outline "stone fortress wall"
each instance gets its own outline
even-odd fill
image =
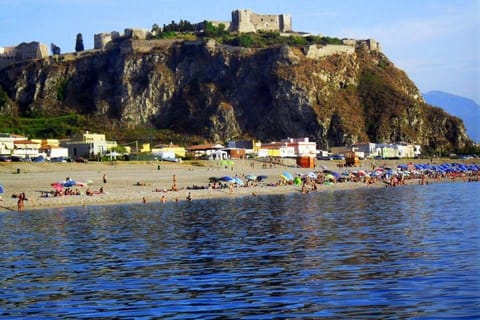
[[[0,69],[5,67],[11,64],[22,61],[32,59],[39,59],[43,58],[48,57],[48,47],[44,44],[35,41],[27,43],[23,42],[16,46],[4,47],[0,47]]]
[[[242,9],[244,10],[236,10],[232,11],[232,20],[230,24],[229,31],[242,33],[264,31],[292,32],[292,19],[291,15],[285,14],[275,15],[271,15],[257,14],[249,10]]]
[[[292,28],[292,19],[291,15],[285,14],[274,15],[258,14],[250,10],[241,9],[232,11],[231,15],[232,19],[230,22],[214,21],[210,21],[215,27],[223,23],[228,31],[241,33],[265,31],[277,31],[281,33],[293,33]],[[99,33],[94,35],[94,50],[108,50],[111,45],[118,40],[130,40],[128,44],[122,45],[122,51],[131,52],[147,52],[155,48],[171,46],[173,42],[169,40],[158,40],[140,41],[148,39],[151,33],[148,29],[134,28],[126,28],[123,33],[115,31],[104,33]],[[42,43],[36,42],[22,43],[15,47],[0,47],[0,69],[16,62],[32,59],[38,59],[48,57],[48,47]],[[312,45],[305,48],[304,52],[307,57],[313,59],[334,54],[353,54],[356,47],[364,47],[372,51],[381,51],[379,43],[372,39],[363,40],[345,39],[342,45]],[[197,24],[197,28],[203,28],[203,22]]]
[[[335,45],[331,44],[325,45],[311,45],[304,48],[304,53],[307,58],[316,59],[326,56],[337,54],[345,54],[347,55],[354,54],[357,47],[363,47],[371,51],[381,51],[380,44],[376,41],[372,39],[363,40],[347,39],[342,40],[343,45]]]
[[[150,33],[150,31],[146,29],[136,28],[138,29],[132,28],[128,28],[124,30],[124,33],[120,33],[116,31],[114,31],[107,33],[99,33],[94,35],[94,49],[101,50],[106,49],[108,44],[115,40],[125,39],[142,40],[148,39],[147,38]]]

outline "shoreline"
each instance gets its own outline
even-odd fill
[[[178,201],[187,201],[190,192],[192,200],[283,194],[302,192],[300,185],[270,186],[281,180],[280,176],[284,170],[294,174],[305,174],[316,170],[293,167],[294,160],[281,165],[263,168],[260,162],[251,160],[234,160],[233,167],[225,167],[214,161],[195,161],[183,163],[157,162],[91,162],[87,164],[79,163],[0,163],[0,183],[4,188],[0,205],[0,212],[17,211],[17,198],[11,196],[24,192],[28,200],[24,203],[24,211],[69,207],[77,207],[130,204],[173,202]],[[230,175],[243,177],[248,174],[269,176],[264,183],[259,183],[255,186],[233,188],[232,194],[228,188],[220,189],[208,189],[209,178]],[[314,192],[319,192],[383,187],[387,186],[382,181],[369,185],[363,182],[341,182],[328,185],[320,183]],[[86,186],[75,186],[71,189],[79,189],[80,195],[51,196],[54,189],[50,184],[64,180],[68,177],[77,181],[88,182]],[[339,169],[336,161],[318,161],[316,166],[339,172],[346,170],[369,170],[373,165],[370,161],[364,161],[361,167]],[[418,178],[405,181],[407,185],[419,184]],[[390,167],[403,162],[390,160],[386,161]],[[452,182],[451,178],[432,181],[436,183]],[[93,195],[85,195],[87,188],[97,193]],[[168,190],[175,184],[179,187],[177,191]],[[98,193],[101,187],[105,193]],[[453,182],[463,181],[460,178]],[[103,182],[104,174],[107,181]]]

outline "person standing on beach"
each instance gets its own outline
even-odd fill
[[[24,207],[24,201],[26,200],[26,196],[25,193],[22,193],[18,195],[17,205],[19,213],[21,211],[23,211]]]
[[[107,176],[105,173],[103,176],[103,183],[106,184],[107,182]]]
[[[176,176],[174,173],[173,178],[172,192],[173,191],[177,191],[177,187],[176,183],[177,179],[176,181]]]

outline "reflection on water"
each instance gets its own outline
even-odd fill
[[[479,183],[464,183],[366,190],[251,197],[220,200],[199,200],[191,202],[122,206],[56,209],[19,214],[12,212],[0,215],[0,313],[1,317],[89,318],[94,317],[163,318],[217,318],[221,317],[261,319],[280,318],[427,318],[431,319],[473,317],[480,315],[479,216]]]

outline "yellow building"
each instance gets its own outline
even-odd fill
[[[173,154],[178,158],[185,158],[186,153],[186,149],[183,147],[177,145],[171,144],[158,144],[160,145],[156,145],[153,147],[151,152],[154,154],[159,154],[168,153]]]

